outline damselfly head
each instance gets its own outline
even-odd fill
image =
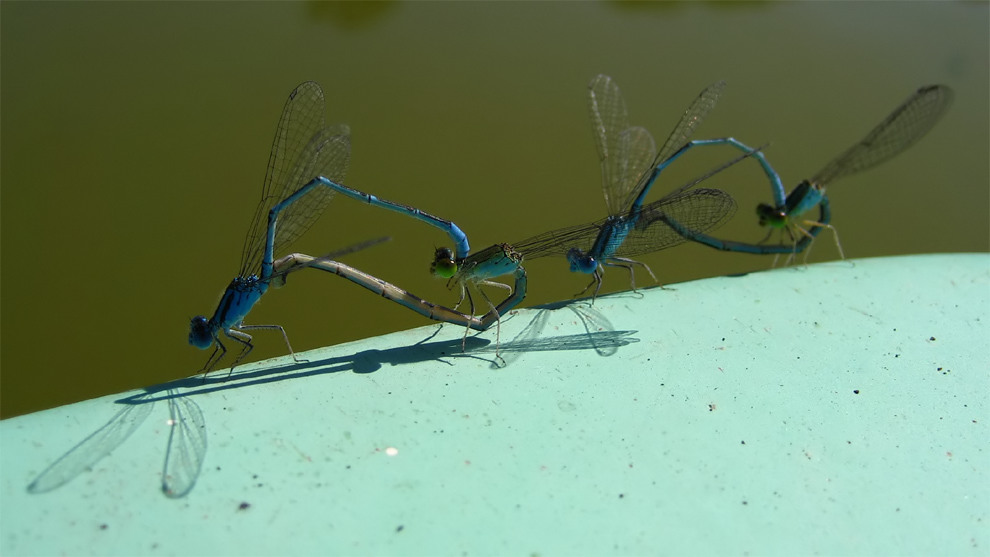
[[[197,316],[192,319],[190,324],[189,341],[190,344],[200,349],[206,349],[212,346],[214,340],[212,332],[210,328],[208,319],[204,316]]]
[[[431,264],[430,269],[432,275],[439,277],[448,279],[452,277],[456,274],[458,267],[457,263],[454,261],[454,257],[451,248],[441,247],[435,250],[434,260]]]
[[[759,226],[770,226],[776,228],[783,228],[787,223],[787,214],[783,210],[761,202],[755,211],[759,219]]]
[[[570,264],[570,270],[573,272],[580,272],[588,274],[594,273],[598,267],[598,263],[596,259],[577,248],[572,248],[567,252],[566,257]]]

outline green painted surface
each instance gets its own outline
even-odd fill
[[[492,366],[494,330],[468,339],[468,353],[460,353],[461,329],[430,326],[308,352],[309,363],[295,364],[285,358],[239,368],[232,378],[177,382],[177,413],[170,414],[165,400],[132,407],[128,416],[138,428],[107,457],[92,463],[82,458],[98,436],[130,424],[116,421],[73,453],[65,453],[123,407],[112,402],[139,392],[97,399],[0,422],[0,554],[189,554],[518,555],[703,554],[984,555],[989,544],[990,496],[988,439],[990,376],[990,256],[975,254],[868,259],[710,279],[599,299],[592,311],[584,304],[518,311],[501,325],[502,368]],[[159,492],[170,417],[183,417],[208,439],[198,480],[185,498],[167,499]],[[27,493],[32,480],[47,488],[67,482],[44,493]],[[172,486],[181,481],[182,466],[170,468]],[[172,459],[183,454],[173,442]]]

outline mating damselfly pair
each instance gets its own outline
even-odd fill
[[[688,107],[659,150],[649,130],[629,124],[627,107],[618,87],[610,77],[599,74],[588,85],[588,99],[594,139],[602,170],[602,183],[608,215],[600,220],[540,233],[513,243],[500,243],[472,253],[466,234],[455,223],[405,204],[388,201],[343,184],[350,160],[349,128],[325,123],[323,90],[314,81],[301,84],[290,94],[279,121],[260,200],[244,243],[239,271],[224,293],[212,317],[198,316],[192,319],[188,342],[201,349],[215,348],[201,372],[211,372],[227,352],[221,335],[242,346],[231,364],[231,370],[246,357],[253,347],[249,329],[278,329],[294,358],[285,329],[277,325],[244,325],[244,319],[269,287],[284,284],[286,275],[309,268],[332,272],[427,317],[481,331],[500,324],[500,317],[520,303],[526,295],[528,277],[523,261],[553,255],[565,257],[571,271],[592,274],[593,300],[601,288],[604,267],[624,267],[630,272],[630,285],[635,291],[634,266],[641,267],[657,280],[650,266],[631,258],[691,241],[723,251],[794,256],[806,250],[823,228],[834,230],[826,185],[842,177],[870,168],[903,152],[932,129],[951,103],[952,91],[943,84],[920,87],[862,139],[787,193],[779,176],[767,160],[762,147],[753,148],[732,137],[692,140],[693,134],[715,106],[726,85],[720,81],[704,89]],[[448,234],[454,248],[436,248],[431,270],[459,291],[459,299],[452,308],[425,300],[401,288],[334,259],[384,240],[374,240],[317,257],[299,253],[274,258],[310,228],[337,193],[355,200],[410,216]],[[710,234],[732,218],[737,204],[727,191],[701,186],[705,180],[745,158],[757,161],[770,184],[771,202],[757,206],[758,224],[770,229],[762,241],[749,243],[715,237]],[[728,145],[741,154],[651,202],[645,200],[661,173],[693,147]],[[496,305],[480,287],[494,287],[508,294]],[[486,313],[476,316],[474,293],[480,294]],[[515,277],[512,285],[493,280],[506,274]],[[781,232],[778,243],[767,243],[774,231]],[[805,216],[818,206],[817,219]],[[469,304],[466,312],[458,311],[465,299]]]

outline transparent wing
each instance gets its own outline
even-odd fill
[[[619,350],[615,342],[616,339],[610,335],[615,332],[615,328],[607,317],[592,305],[568,304],[566,307],[575,313],[581,321],[585,329],[590,346],[602,357],[611,357]]]
[[[614,255],[625,257],[654,252],[682,243],[687,240],[668,224],[665,219],[670,218],[680,223],[688,229],[701,232],[713,230],[726,223],[735,212],[736,204],[730,195],[718,189],[697,188],[666,197],[642,207],[637,223]]]
[[[699,231],[713,230],[728,221],[735,212],[736,203],[730,195],[718,189],[694,188],[700,183],[762,150],[762,146],[719,165],[671,192],[663,198],[640,208],[635,226],[615,253],[620,256],[653,252],[684,242],[684,238],[663,221],[667,215],[690,230]],[[603,228],[615,224],[607,222],[616,217],[606,217],[595,222],[549,231],[511,245],[527,259],[556,255],[566,255],[570,248],[577,247],[585,249],[594,244]]]
[[[329,157],[321,152],[327,147],[314,144],[318,135],[324,138],[337,135],[348,136],[347,127],[326,128],[324,113],[324,95],[319,85],[314,82],[305,82],[297,87],[289,96],[278,124],[269,162],[260,202],[255,212],[242,252],[241,275],[257,273],[264,245],[268,214],[271,208],[319,173],[309,176],[302,180],[298,178],[304,170],[318,170],[343,177],[349,159],[349,143],[346,157]],[[317,187],[317,196],[326,196],[322,203],[311,200],[302,206],[311,210],[322,209],[332,196],[332,191]],[[276,237],[276,244],[284,247],[289,241]],[[298,226],[296,238],[309,226]],[[286,224],[285,217],[280,216],[280,229]],[[309,219],[311,225],[318,214]],[[335,167],[330,164],[342,165],[342,169]]]
[[[658,251],[685,242],[685,238],[663,221],[668,216],[691,230],[702,232],[712,230],[726,223],[735,212],[736,204],[730,195],[718,189],[697,188],[669,196],[644,206],[640,210],[637,223],[614,254],[618,256],[629,256]],[[605,218],[591,223],[549,231],[515,243],[511,245],[527,259],[556,255],[563,256],[573,247],[587,248],[593,244],[609,218]]]
[[[589,84],[588,102],[593,134],[602,170],[602,186],[609,214],[615,214],[622,211],[621,203],[630,193],[622,189],[628,186],[622,182],[622,168],[627,165],[618,151],[620,134],[628,128],[628,111],[620,90],[610,76],[598,74]]]
[[[172,427],[169,437],[163,469],[162,488],[165,495],[171,498],[179,498],[185,496],[194,486],[199,476],[207,449],[206,427],[203,415],[198,405],[188,397],[174,396],[168,400]],[[176,395],[175,390],[169,390],[170,395]]]
[[[564,256],[572,248],[578,247],[585,249],[592,245],[608,218],[603,218],[595,222],[549,231],[512,244],[513,247],[527,259],[557,255]]]
[[[27,488],[30,493],[44,493],[58,488],[76,477],[84,471],[89,469],[120,445],[147,419],[154,405],[153,401],[129,404],[119,411],[105,424],[63,455],[39,475]]]
[[[695,130],[704,120],[714,107],[726,85],[724,80],[715,83],[703,90],[687,109],[657,154],[654,166],[664,161],[685,145],[689,141]]]
[[[609,206],[609,215],[617,215],[627,213],[632,202],[639,194],[641,184],[645,183],[644,177],[649,175],[653,168],[652,163],[656,152],[656,145],[652,136],[645,128],[636,126],[622,131],[617,138],[615,150],[617,154],[615,158],[617,187],[613,188],[614,195],[611,199],[617,206]]]
[[[590,348],[603,355],[611,355],[620,347],[640,342],[638,338],[631,336],[639,332],[635,330],[624,330],[614,331],[605,330],[571,335],[549,336],[538,338],[526,338],[509,342],[500,346],[500,353],[526,353],[540,351],[586,350]],[[492,351],[495,348],[487,348],[477,352]]]
[[[317,176],[323,176],[337,182],[342,182],[349,166],[350,144],[346,126],[332,126],[317,132],[300,156],[292,172],[286,179],[286,185],[282,188],[284,193],[272,203],[265,203],[265,217],[260,228],[254,231],[252,248],[242,266],[241,275],[255,273],[260,265],[266,238],[268,212],[272,206],[294,193]],[[334,191],[325,187],[315,187],[282,211],[278,220],[273,253],[278,255],[314,224],[334,196]]]
[[[920,88],[890,114],[862,140],[829,163],[810,180],[814,184],[822,185],[844,176],[870,168],[895,156],[911,146],[929,132],[944,114],[951,103],[953,96],[951,89],[942,85],[933,85]]]
[[[349,136],[341,135],[339,127],[323,129],[314,136],[287,180],[282,199],[289,196],[317,176],[323,176],[335,182],[342,182],[349,166],[350,148]],[[312,226],[322,213],[334,195],[334,191],[326,187],[315,187],[288,207],[279,215],[273,253],[280,253]]]
[[[687,109],[652,161],[639,178],[639,183],[627,193],[623,200],[623,206],[629,208],[639,194],[640,189],[647,181],[653,169],[668,159],[688,143],[695,130],[704,120],[714,107],[726,85],[725,81],[719,81],[703,90]]]

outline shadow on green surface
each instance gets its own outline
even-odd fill
[[[438,327],[431,335],[413,345],[384,350],[367,350],[344,356],[248,369],[228,376],[218,373],[211,377],[193,376],[145,388],[142,392],[114,401],[125,406],[99,428],[55,461],[27,486],[27,492],[34,494],[46,493],[61,487],[92,467],[126,441],[147,419],[157,401],[166,401],[169,406],[169,433],[163,466],[161,490],[169,498],[182,498],[196,485],[206,455],[207,439],[205,416],[191,396],[345,371],[361,374],[377,372],[385,365],[395,366],[433,360],[452,365],[448,358],[486,359],[476,354],[495,353],[490,341],[473,336],[463,339],[428,342],[442,330]],[[493,368],[501,368],[517,360],[521,353],[539,351],[592,350],[604,357],[614,355],[619,347],[640,341],[631,337],[637,331],[616,331],[605,317],[591,306],[564,302],[537,310],[533,319],[514,339],[498,347],[496,351],[507,354],[508,360],[497,356],[490,361]],[[543,333],[554,308],[566,308],[574,312],[583,324],[586,333],[543,338]],[[517,313],[506,317],[505,321],[519,317]]]

